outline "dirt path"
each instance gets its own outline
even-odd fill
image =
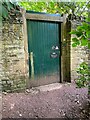
[[[3,95],[3,108],[2,112],[3,118],[38,118],[81,118],[85,112],[86,107],[88,107],[87,104],[87,89],[85,88],[80,88],[82,89],[76,88],[77,87],[73,84],[69,84],[65,85],[63,83],[62,87],[48,91],[49,90],[43,91],[41,91],[37,89],[31,90],[27,90],[27,92],[23,93],[8,93],[7,95]]]

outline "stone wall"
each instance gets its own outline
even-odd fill
[[[25,66],[28,66],[24,64],[27,64],[25,60],[25,52],[24,50],[25,46],[23,32],[23,23],[9,23],[8,21],[4,21],[3,23],[2,21],[2,37],[0,43],[0,78],[2,81],[3,89],[6,90],[17,90],[17,88],[24,88],[26,84],[25,85],[26,75]],[[86,61],[88,61],[88,54],[85,48],[84,47],[80,47],[74,48],[71,47],[71,79],[73,80],[77,78],[76,68],[80,65],[79,64],[85,60]],[[0,35],[1,37],[1,33]]]
[[[13,87],[17,89],[18,86],[18,88],[20,87],[24,84],[21,83],[25,83],[25,68],[24,70],[25,64],[25,57],[24,48],[23,31],[22,24],[18,23],[12,23],[12,24],[7,21],[3,21],[5,22],[2,22],[2,37],[0,45],[0,52],[1,50],[0,59],[1,57],[0,64],[0,77],[2,81],[3,86],[5,86],[2,88],[9,87],[10,90]]]
[[[79,47],[75,48],[71,47],[71,79],[73,80],[77,78],[78,77],[76,71],[76,70],[79,66],[80,63],[84,62],[84,61],[88,63],[88,51],[84,48],[86,47]]]
[[[77,79],[78,75],[77,74],[76,69],[79,67],[80,63],[84,62],[84,61],[88,63],[88,56],[89,52],[87,48],[88,47],[85,47],[81,46],[83,47],[77,46],[79,47],[72,47],[71,45],[71,78],[72,80]],[[80,23],[74,22],[72,22],[72,29],[76,29],[77,25],[81,24]],[[72,35],[72,39],[74,37],[76,37]],[[71,44],[72,44],[72,43],[71,42]]]

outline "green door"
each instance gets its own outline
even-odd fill
[[[59,33],[60,29],[59,27],[60,27],[59,23],[50,22],[40,21],[35,21],[27,20],[27,24],[28,38],[28,43],[29,59],[29,74],[31,79],[34,79],[34,81],[40,81],[40,85],[45,84],[56,82],[60,82],[60,37]]]

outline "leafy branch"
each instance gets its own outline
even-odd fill
[[[75,47],[76,47],[80,45],[81,46],[85,46],[89,48],[90,50],[90,45],[88,41],[89,41],[89,36],[90,28],[90,24],[88,24],[88,20],[87,22],[80,23],[82,24],[76,28],[78,29],[74,30],[73,29],[70,33],[76,36],[73,38],[72,39],[72,43],[73,41],[72,46]]]

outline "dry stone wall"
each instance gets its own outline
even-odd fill
[[[74,47],[71,46],[71,79],[73,80],[77,79],[78,75],[76,71],[77,68],[79,67],[80,63],[85,62],[89,63],[88,62],[88,58],[89,52],[87,48],[88,47],[82,47],[84,46],[80,47],[82,46]],[[76,22],[72,22],[72,29],[76,29],[77,25],[80,25],[79,21],[78,23]],[[72,39],[74,37],[76,37],[72,35]],[[71,42],[71,44],[72,44],[72,43]]]
[[[79,47],[75,48],[71,47],[71,76],[72,80],[77,79],[78,75],[76,72],[76,69],[79,67],[80,63],[85,62],[89,63],[88,62],[88,51],[86,49],[88,48],[83,47]]]
[[[18,88],[22,86],[25,81],[25,68],[24,70],[25,62],[25,57],[24,48],[23,31],[22,24],[18,23],[12,23],[12,24],[7,21],[3,21],[5,22],[2,22],[2,37],[0,45],[1,52],[0,57],[1,58],[0,63],[0,77],[2,81],[2,85],[5,86],[2,88],[9,87],[10,90],[13,87],[17,89],[18,86]]]

